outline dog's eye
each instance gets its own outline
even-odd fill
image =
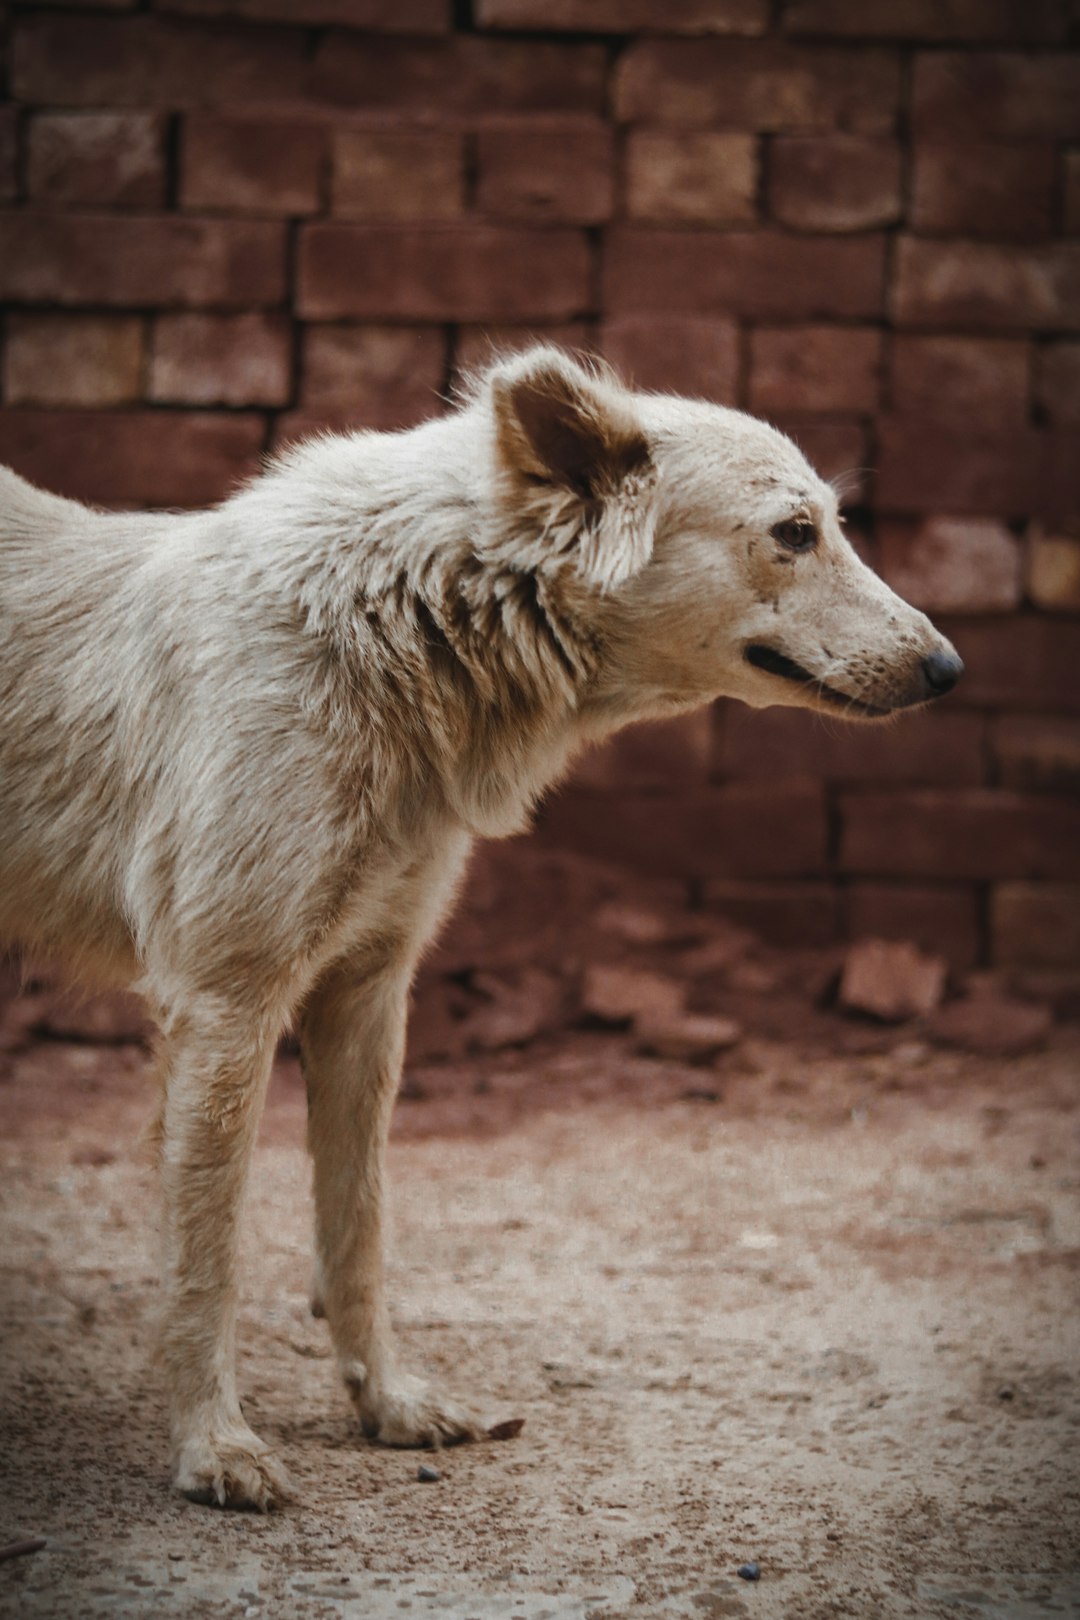
[[[804,552],[812,550],[817,544],[817,532],[813,523],[804,519],[789,519],[777,523],[771,530],[772,537],[787,549],[794,552]]]

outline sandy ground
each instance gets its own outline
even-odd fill
[[[279,1062],[247,1210],[241,1382],[248,1418],[281,1449],[296,1482],[296,1502],[268,1518],[203,1510],[169,1494],[161,1390],[151,1359],[156,1298],[154,1173],[141,1134],[151,1102],[139,1049],[41,1042],[8,1059],[1,1089],[3,1297],[0,1541],[46,1536],[40,1552],[0,1563],[0,1613],[33,1616],[452,1616],[452,1620],[751,1616],[1034,1617],[1080,1613],[1080,1419],[1078,1351],[1080,1029],[1062,1025],[1042,1053],[1005,1060],[941,1052],[899,1033],[883,1051],[841,1056],[755,1035],[707,1070],[638,1058],[617,1035],[587,1032],[415,1073],[397,1113],[392,1298],[408,1356],[502,1418],[526,1418],[520,1438],[433,1454],[441,1480],[417,1482],[418,1453],[375,1449],[353,1432],[321,1324],[307,1312],[310,1209],[301,1087],[294,1060]],[[735,1573],[749,1559],[761,1565],[755,1585]]]

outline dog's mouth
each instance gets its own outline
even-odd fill
[[[810,694],[849,713],[871,718],[881,718],[893,712],[890,708],[873,705],[830,686],[783,653],[764,644],[752,643],[745,648],[744,658],[750,665],[769,674],[806,688]]]

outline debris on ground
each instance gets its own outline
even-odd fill
[[[665,1018],[681,1013],[685,1003],[686,989],[678,980],[649,971],[605,964],[597,964],[586,969],[582,986],[582,1009],[586,1015],[603,1023],[618,1024]]]
[[[1053,1025],[1053,1015],[1050,1008],[1042,1003],[1021,1000],[1007,994],[977,993],[951,1003],[939,1009],[928,1023],[927,1032],[936,1043],[986,1055],[1011,1056],[1035,1050],[1044,1045]]]
[[[853,945],[845,957],[839,989],[839,1003],[845,1010],[865,1014],[884,1022],[899,1022],[918,1017],[927,1017],[942,1001],[946,987],[947,965],[943,958],[925,954],[911,943],[865,938]]]
[[[441,1478],[440,1471],[433,1467],[427,1464],[420,1464],[417,1469],[416,1481],[425,1483],[438,1482]]]
[[[756,1581],[760,1579],[760,1568],[758,1562],[750,1561],[739,1566],[736,1572],[738,1576],[747,1581]]]
[[[637,1049],[644,1053],[683,1062],[696,1063],[708,1062],[722,1052],[738,1044],[743,1034],[740,1025],[733,1019],[688,1013],[676,1012],[635,1019],[634,1028]]]

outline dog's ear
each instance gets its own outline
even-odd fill
[[[591,375],[556,348],[537,348],[495,370],[490,378],[498,454],[517,498],[532,504],[536,496],[558,499],[560,507],[572,507],[578,527],[578,564],[592,583],[613,586],[640,570],[651,552],[653,522],[646,498],[656,481],[649,443],[626,392],[615,383]]]

